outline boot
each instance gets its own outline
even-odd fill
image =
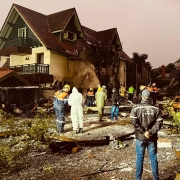
[[[79,128],[79,133],[83,133],[83,128]]]
[[[78,130],[74,130],[74,134],[78,134],[80,132]]]

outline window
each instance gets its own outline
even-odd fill
[[[18,37],[26,37],[26,28],[19,28],[18,31]]]
[[[37,64],[44,64],[44,53],[40,53],[38,54],[37,55]]]
[[[76,33],[71,32],[69,31],[65,31],[63,34],[63,38],[66,39],[73,41],[74,41],[78,38],[77,37]]]

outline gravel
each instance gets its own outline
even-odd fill
[[[102,122],[98,122],[98,117],[95,113],[91,115],[86,115],[84,121],[84,132],[79,134],[73,134],[71,121],[69,117],[66,118],[65,133],[59,135],[78,140],[95,140],[102,139],[106,136],[109,136],[112,140],[109,145],[97,146],[82,146],[82,149],[76,153],[64,153],[63,151],[58,153],[52,153],[46,150],[38,151],[29,151],[26,155],[19,157],[19,169],[9,174],[2,174],[0,179],[5,180],[10,180],[14,179],[19,180],[35,180],[39,179],[70,180],[110,180],[112,179],[121,180],[119,179],[128,180],[134,179],[135,173],[135,162],[136,158],[135,153],[135,140],[133,135],[129,136],[129,138],[125,140],[117,147],[117,141],[114,137],[134,132],[134,128],[125,117],[120,117],[118,121],[111,122],[109,116],[105,116]],[[168,135],[166,127],[164,126],[159,133],[160,140],[158,144],[159,145],[158,152],[159,171],[161,180],[169,180],[174,179],[179,170],[180,161],[175,150],[180,150],[180,140],[178,136]],[[144,168],[142,180],[152,180],[150,163],[148,155],[146,152],[144,162]]]

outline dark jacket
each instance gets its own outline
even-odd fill
[[[115,91],[111,94],[112,104],[112,105],[116,106],[114,105],[118,106],[120,103],[120,96],[117,90]]]
[[[130,118],[135,128],[135,133],[136,139],[146,141],[157,141],[157,132],[159,131],[163,124],[163,120],[161,117],[161,113],[159,108],[149,104],[146,102],[145,102],[138,104],[133,106],[133,107],[130,114]],[[144,136],[144,134],[147,130],[151,136],[149,139]]]

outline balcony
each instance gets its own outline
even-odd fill
[[[32,74],[36,73],[43,74],[49,74],[49,65],[47,64],[39,64],[36,63],[32,64],[19,65],[15,66],[10,66],[10,69],[14,70],[14,71],[19,73],[20,74]]]
[[[29,38],[22,37],[18,37],[18,38],[7,40],[5,44],[5,48],[11,47],[14,46],[29,47],[31,47],[31,42],[33,41]]]
[[[11,54],[18,55],[25,55],[32,54],[32,49],[29,47],[32,47],[34,43],[32,39],[23,37],[17,37],[17,38],[6,40],[4,48],[1,50],[0,51],[0,56],[10,56]]]
[[[53,75],[50,75],[49,72],[49,65],[45,64],[39,64],[33,63],[35,64],[29,64],[14,66],[10,66],[10,69],[13,70],[22,76],[27,80],[33,84],[37,84],[48,83],[52,83],[53,81]]]

